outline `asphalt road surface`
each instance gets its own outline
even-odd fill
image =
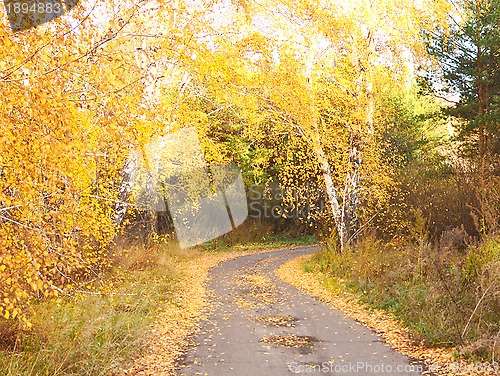
[[[199,323],[200,328],[192,338],[192,344],[177,364],[178,375],[202,375],[217,376],[221,375],[254,376],[267,375],[276,376],[297,374],[312,375],[420,375],[424,369],[421,364],[395,352],[377,334],[319,300],[278,279],[274,272],[282,263],[300,255],[315,252],[315,247],[266,253],[242,257],[227,261],[212,269],[207,284],[210,305]]]

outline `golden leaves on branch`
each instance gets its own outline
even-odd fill
[[[7,27],[1,28],[0,35],[3,47],[0,51],[0,242],[0,316],[9,319],[28,316],[30,300],[72,293],[79,283],[100,278],[109,261],[105,249],[114,236],[113,210],[121,179],[121,169],[131,149],[149,142],[152,136],[170,131],[167,122],[192,121],[200,117],[178,100],[170,100],[171,94],[176,92],[178,80],[195,63],[194,50],[198,45],[192,35],[202,31],[205,20],[195,18],[186,4],[180,4],[174,11],[167,1],[163,7],[149,7],[152,3],[141,2],[142,12],[137,12],[137,6],[124,2],[115,5],[110,21],[105,17],[110,1],[99,1],[104,19],[88,15],[84,6],[73,9],[71,23],[63,17],[52,23],[14,35],[7,35]],[[163,37],[171,32],[172,38]],[[73,26],[79,22],[77,32]],[[164,20],[159,26],[157,20]]]

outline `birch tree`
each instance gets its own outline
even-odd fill
[[[210,30],[210,22],[206,19],[213,4],[199,4],[195,10],[192,3],[179,1],[129,2],[98,1],[93,10],[81,3],[69,13],[42,26],[12,34],[4,17],[1,21],[0,36],[3,46],[0,57],[0,315],[6,319],[22,320],[29,326],[28,313],[33,298],[56,298],[62,295],[74,296],[86,292],[82,284],[105,290],[111,288],[102,277],[110,261],[108,246],[115,236],[128,190],[122,184],[122,172],[129,174],[134,167],[123,168],[130,151],[147,143],[152,137],[173,131],[192,122],[201,129],[204,121],[198,113],[183,105],[186,73],[214,69],[204,38]]]
[[[395,84],[403,85],[409,76],[408,68],[411,63],[426,63],[426,53],[421,30],[431,27],[447,7],[445,2],[428,2],[424,3],[383,1],[354,1],[340,2],[303,0],[296,2],[281,1],[247,2],[241,8],[246,17],[241,28],[253,43],[254,69],[259,71],[259,85],[266,90],[264,94],[269,100],[261,105],[270,113],[268,119],[276,125],[275,133],[287,132],[298,136],[308,144],[320,171],[341,248],[345,248],[358,232],[358,213],[362,195],[368,195],[368,181],[376,169],[376,119],[373,89],[373,67],[384,67],[392,73]],[[319,86],[329,86],[327,104]],[[331,138],[340,133],[344,134],[343,139],[336,142]],[[335,149],[338,157],[324,151]],[[263,46],[255,49],[257,39]],[[329,85],[319,84],[328,81]]]

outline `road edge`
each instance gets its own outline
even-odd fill
[[[169,376],[176,375],[176,362],[184,353],[189,344],[188,338],[196,332],[196,324],[207,303],[206,299],[207,293],[205,285],[210,270],[223,262],[240,257],[251,255],[289,250],[317,247],[317,244],[304,246],[289,246],[273,249],[264,249],[240,251],[224,253],[208,254],[190,261],[181,266],[183,276],[178,285],[175,300],[179,302],[177,306],[171,305],[163,307],[151,331],[152,336],[147,353],[134,360],[134,365],[130,368],[121,372],[125,375],[158,376]]]
[[[288,283],[328,304],[381,335],[394,351],[414,359],[420,359],[433,371],[428,374],[443,375],[494,375],[494,372],[467,371],[463,372],[449,372],[450,365],[460,361],[453,357],[454,348],[430,348],[423,345],[416,345],[411,338],[410,331],[384,312],[370,309],[358,302],[355,296],[346,292],[335,292],[327,289],[321,281],[322,275],[318,273],[309,273],[304,270],[303,263],[313,255],[302,255],[283,263],[276,271],[277,276],[283,281]]]

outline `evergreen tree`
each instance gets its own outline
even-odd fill
[[[461,120],[455,123],[461,140],[465,141],[464,145],[468,155],[479,157],[477,165],[482,176],[487,170],[495,169],[494,157],[500,155],[500,116],[499,112],[500,92],[500,0],[465,0],[456,4],[458,12],[450,15],[450,24],[439,28],[427,35],[427,43],[429,54],[437,59],[441,67],[441,77],[432,77],[434,82],[441,86],[440,90],[447,96],[451,93],[459,94],[459,102],[454,102],[447,98],[454,105],[444,109],[445,114]],[[429,88],[430,76],[421,81]]]

